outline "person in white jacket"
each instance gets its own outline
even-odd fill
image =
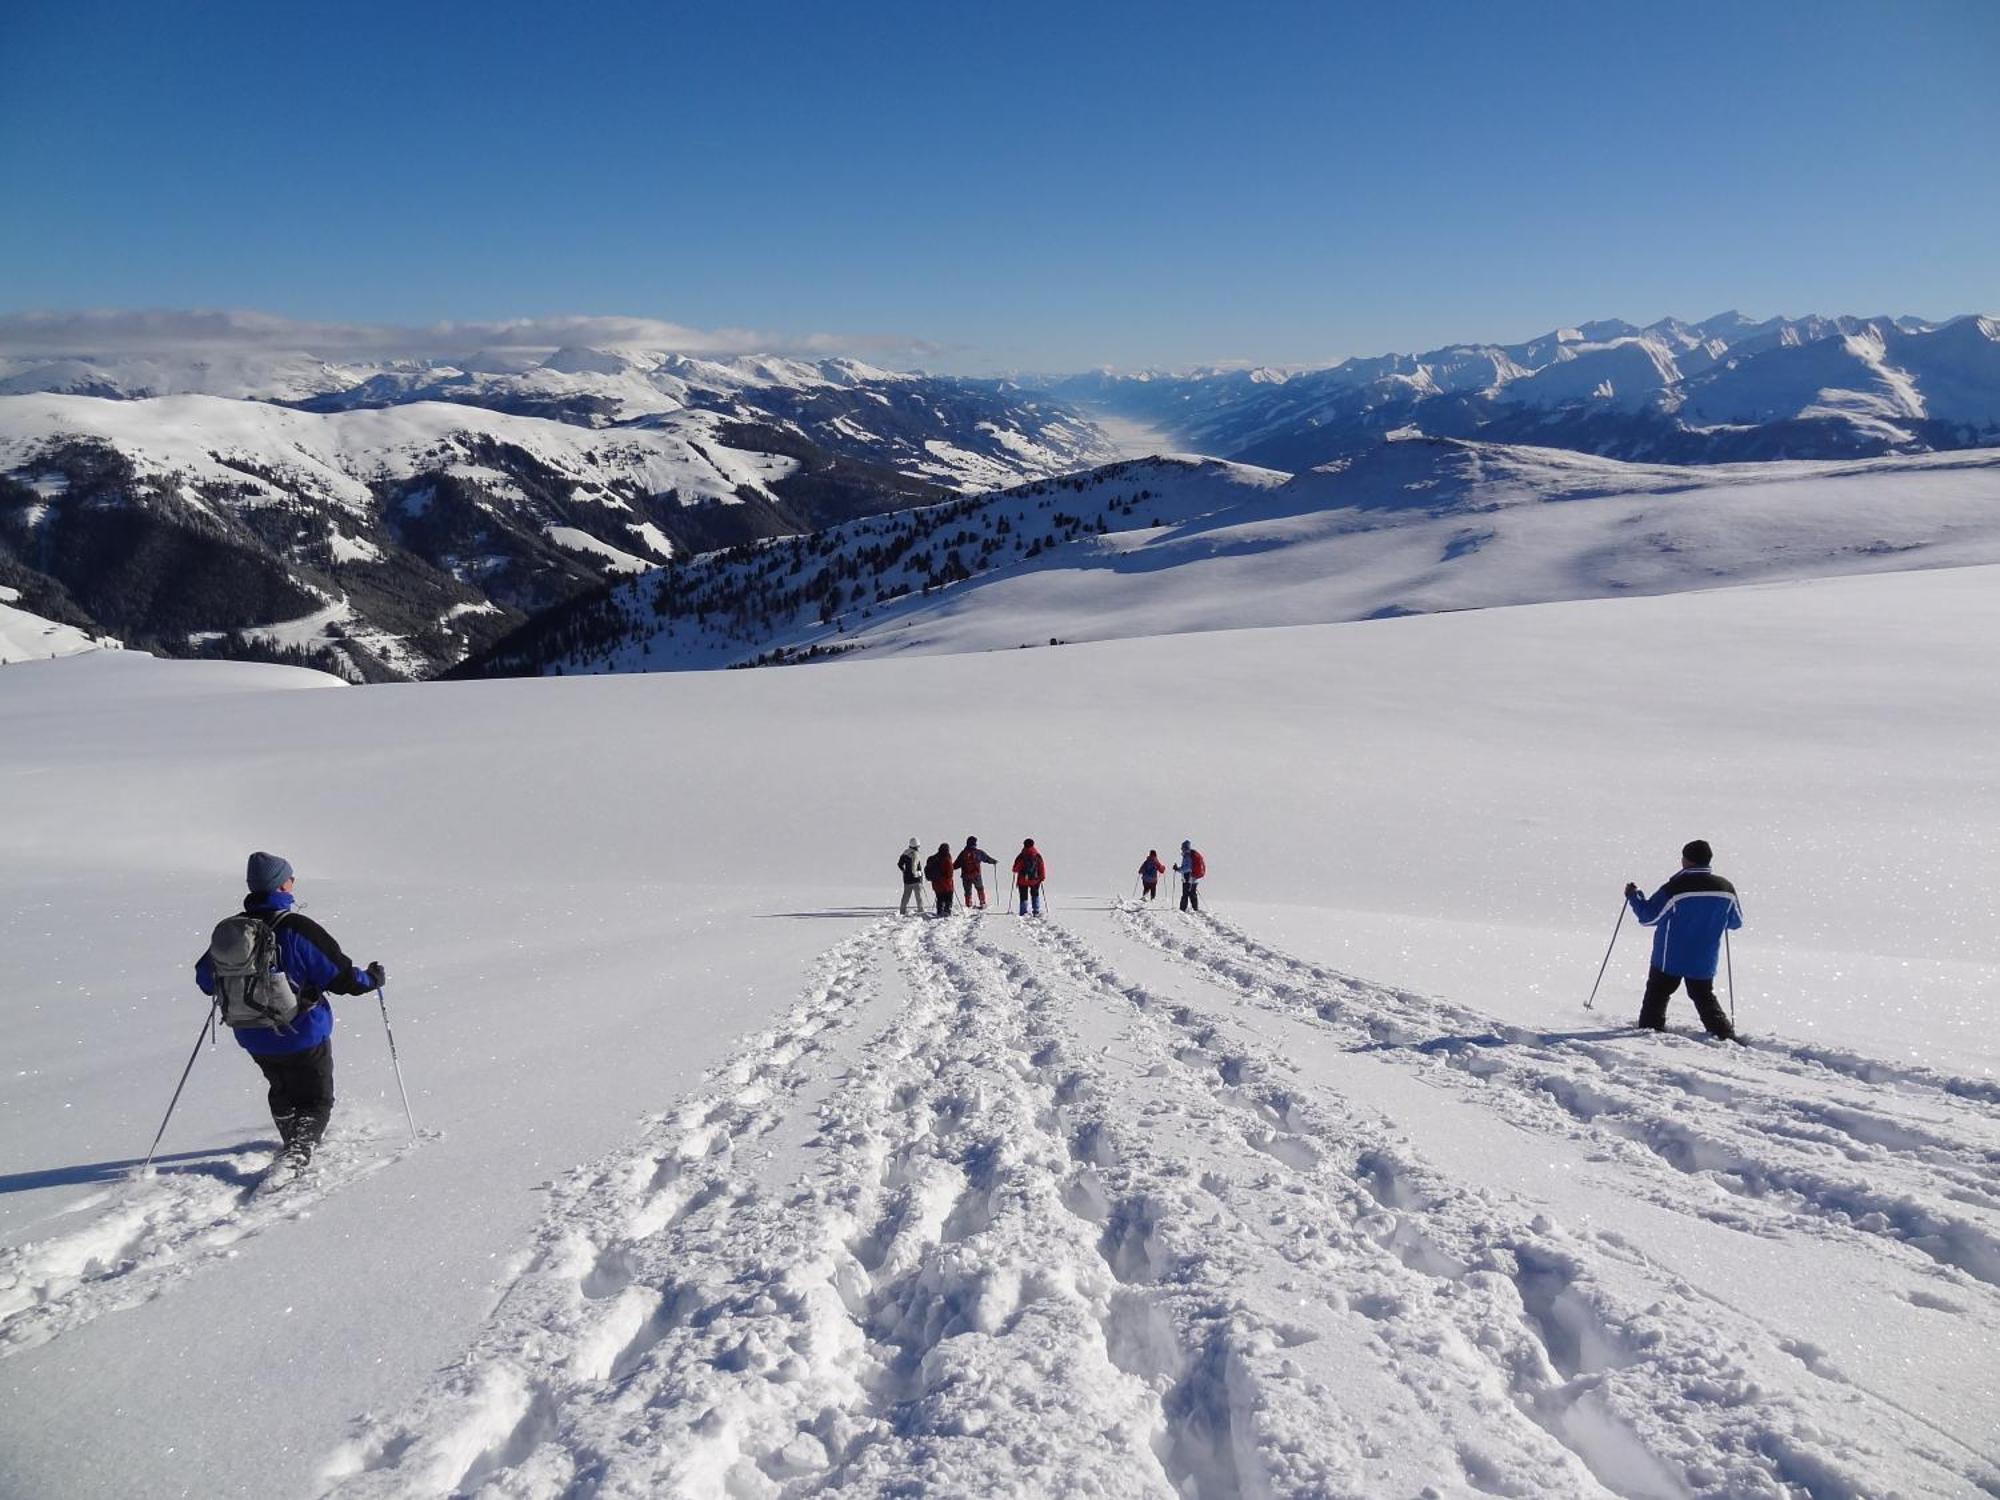
[[[1181,881],[1180,909],[1184,911],[1193,910],[1199,913],[1198,883],[1206,875],[1205,861],[1199,851],[1192,846],[1190,841],[1183,839],[1180,849],[1180,857],[1174,868]]]
[[[912,837],[897,863],[903,878],[903,885],[899,914],[908,915],[914,913],[921,916],[924,912],[922,865],[918,841]]]

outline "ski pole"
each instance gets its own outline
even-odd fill
[[[1731,1030],[1735,1028],[1733,973],[1733,959],[1728,930],[1724,929],[1724,941],[1727,984],[1729,999]]]
[[[417,1141],[418,1135],[403,1079],[392,1028],[386,1011],[385,986],[378,983],[376,990],[394,1069],[413,1142]]]
[[[194,1047],[175,1090],[166,1113],[137,1175],[142,1178],[148,1174],[152,1161],[200,1051],[203,1040],[210,1032],[216,1009],[212,1003],[201,1024]]]
[[[1629,905],[1621,900],[1619,916],[1614,926],[1614,930],[1598,975],[1586,1004],[1586,1008],[1594,1008],[1594,1000],[1600,986],[1625,915]]]

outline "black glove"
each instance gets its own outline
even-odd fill
[[[383,987],[386,979],[386,972],[383,966],[378,960],[370,963],[364,971],[370,983],[371,988],[379,990]]]
[[[1624,889],[1624,893],[1627,899],[1640,893],[1640,888],[1634,883],[1628,882]]]

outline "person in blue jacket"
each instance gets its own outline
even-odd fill
[[[1655,928],[1648,979],[1642,1000],[1639,1027],[1664,1031],[1668,999],[1683,982],[1708,1034],[1725,1040],[1734,1038],[1733,1028],[1716,999],[1713,982],[1725,933],[1743,927],[1740,904],[1734,885],[1710,869],[1713,853],[1708,841],[1696,839],[1683,846],[1681,870],[1649,897],[1635,883],[1626,884],[1625,897],[1639,923]]]
[[[327,995],[360,995],[380,987],[387,977],[379,961],[362,968],[352,964],[330,933],[295,908],[293,867],[279,856],[260,851],[249,856],[246,874],[249,891],[242,908],[274,927],[279,966],[299,998],[299,1012],[288,1024],[275,1028],[239,1028],[234,1037],[256,1063],[269,1083],[268,1102],[287,1157],[295,1167],[308,1163],[330,1120],[334,1099],[331,1041],[333,1018]],[[214,973],[206,951],[195,965],[195,981],[204,994],[215,995]]]

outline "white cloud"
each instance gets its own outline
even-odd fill
[[[878,360],[916,359],[943,353],[941,346],[903,335],[810,333],[793,335],[746,329],[700,329],[649,317],[588,315],[440,323],[420,326],[296,320],[250,310],[109,310],[0,312],[0,354],[33,357],[182,352],[204,349],[298,351],[321,357],[447,358],[492,349],[552,349],[565,346],[634,347],[691,354],[785,354],[821,358],[852,354]]]

